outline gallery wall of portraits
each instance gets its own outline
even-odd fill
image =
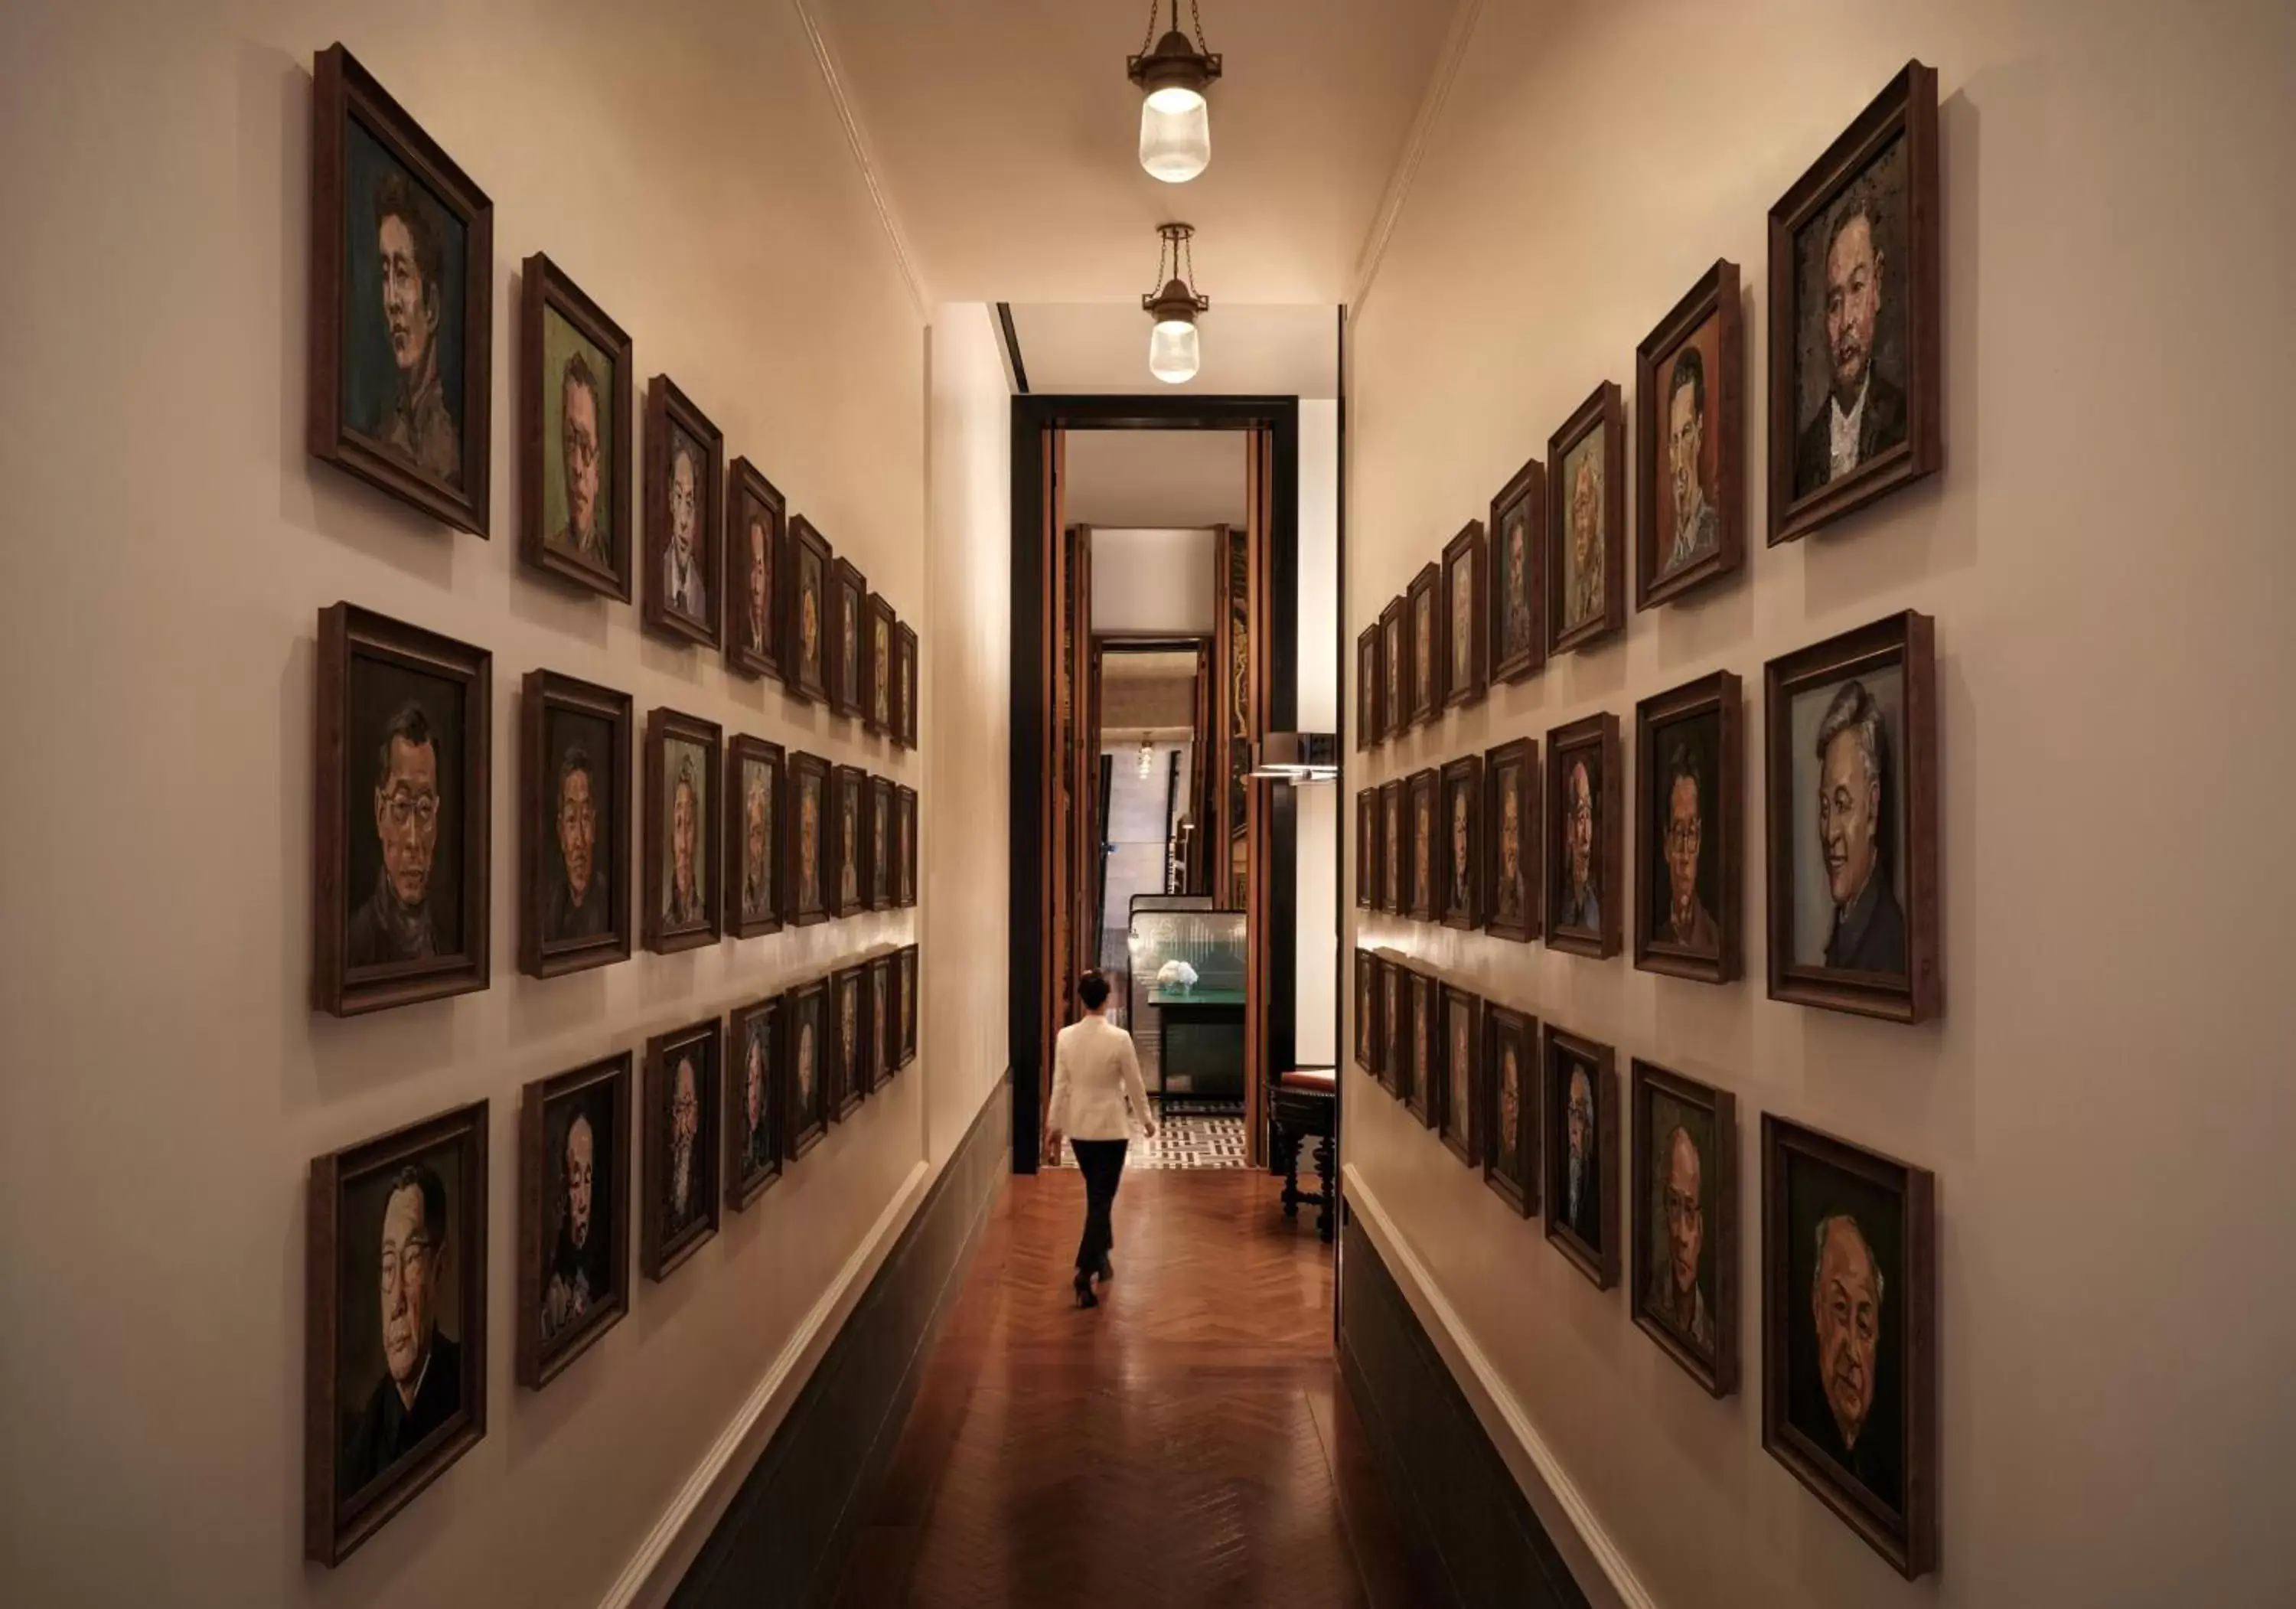
[[[2190,1198],[2114,1210],[2112,1248],[2084,1274],[2057,1261],[2047,1228],[2100,1166],[2165,1183],[2143,1123],[2100,1117],[2200,1026],[2159,993],[2161,967],[2223,1010],[2201,1033],[2234,1056],[2197,1075],[2259,1114],[2267,1044],[2197,961],[2255,981],[2255,925],[2204,894],[2172,956],[2129,898],[2179,909],[2192,879],[2165,867],[2087,882],[2174,804],[2167,776],[2071,791],[2066,768],[2154,723],[2234,743],[2229,658],[2132,693],[2124,617],[2154,621],[2187,572],[2088,471],[2095,444],[2032,429],[2080,379],[2133,405],[2100,433],[2151,464],[2161,412],[2123,384],[2095,323],[2118,304],[2189,308],[2175,275],[2065,217],[2070,193],[2120,193],[2136,146],[2095,71],[2145,97],[2205,98],[2155,81],[2155,65],[2192,61],[2160,30],[2102,49],[2069,10],[2014,4],[1981,18],[1852,8],[1816,32],[1793,7],[1755,3],[1719,17],[1483,6],[1377,272],[1349,323],[1348,880],[1347,1189],[1376,1242],[1408,1252],[1468,1349],[1450,1352],[1577,1572],[1628,1601],[1760,1606],[2171,1599],[2204,1580],[2227,1602],[2268,1602],[2264,1576],[2193,1538],[2160,1539],[2178,1568],[2068,1561],[2073,1537],[2149,1535],[2188,1474],[2208,1490],[2209,1535],[2274,1546],[2243,1431],[2189,1402],[2144,1359],[2177,1349],[2213,1217]],[[2205,616],[2173,605],[2179,659],[2258,613],[2217,578]],[[2028,1369],[2043,1334],[2082,1334],[2079,1408]],[[2214,226],[2140,160],[2146,201],[2207,239]],[[2180,1191],[2214,1196],[2202,1150],[2171,1166]],[[2241,1376],[2261,1391],[2278,1372],[2264,1345],[2242,1346]],[[2194,561],[2260,575],[2229,537]],[[2260,177],[2258,154],[2211,143],[2227,171]],[[2009,1459],[2008,1446],[2082,1447],[2080,1458]],[[2038,268],[2079,261],[2078,290]]]
[[[875,216],[793,13],[709,1],[673,16],[593,12],[562,34],[527,9],[474,3],[447,16],[332,4],[95,4],[11,17],[11,99],[45,132],[9,144],[11,172],[64,182],[38,205],[76,251],[19,256],[45,334],[20,355],[70,428],[15,438],[25,517],[84,536],[20,568],[11,633],[41,666],[72,798],[12,791],[18,841],[62,876],[42,940],[12,965],[11,1064],[47,1069],[11,1112],[10,1199],[80,1203],[9,1257],[43,1296],[12,1334],[7,1374],[46,1405],[16,1419],[12,1569],[53,1602],[166,1602],[200,1559],[201,1602],[600,1602],[745,1409],[767,1429],[804,1379],[807,1326],[927,1155],[929,752],[941,708],[1003,708],[1003,685],[960,661],[939,677],[926,542],[924,320]],[[863,576],[851,714],[832,709],[830,584]],[[171,1251],[100,1206],[125,1156]],[[58,88],[133,70],[135,104],[34,94],[33,69]],[[368,76],[323,95],[321,53],[340,38]],[[851,975],[852,1036],[823,999]],[[856,777],[849,837],[826,787]]]

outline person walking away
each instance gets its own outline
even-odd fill
[[[1093,1280],[1111,1280],[1111,1207],[1119,1185],[1132,1125],[1137,1120],[1148,1138],[1157,1132],[1130,1033],[1107,1022],[1110,982],[1095,971],[1079,979],[1079,996],[1086,1014],[1061,1030],[1056,1040],[1053,1088],[1047,1115],[1046,1153],[1056,1160],[1064,1135],[1074,1149],[1086,1187],[1086,1211],[1077,1258],[1074,1288],[1080,1309],[1098,1306]]]

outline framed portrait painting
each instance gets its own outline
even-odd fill
[[[526,565],[627,604],[632,598],[631,489],[635,478],[635,392],[630,338],[545,255],[537,251],[522,264],[519,394],[521,554]]]
[[[1635,826],[1635,965],[1638,968],[1710,983],[1727,983],[1740,976],[1742,871],[1742,696],[1740,678],[1733,672],[1720,671],[1637,703]]]
[[[1408,1055],[1412,1002],[1408,991],[1408,969],[1393,955],[1380,957],[1379,1033],[1381,1078],[1391,1095],[1399,1100],[1408,1099],[1411,1070]]]
[[[1542,849],[1529,839],[1540,827],[1539,757],[1536,738],[1510,740],[1488,751],[1482,760],[1486,800],[1483,821],[1488,839],[1481,858],[1488,873],[1483,929],[1495,937],[1527,943],[1541,932]]]
[[[898,1056],[897,1025],[894,1014],[894,957],[886,954],[867,963],[864,1061],[866,1071],[866,1088],[873,1094],[882,1089],[889,1080]]]
[[[1620,387],[1606,380],[1549,439],[1548,463],[1554,466],[1554,482],[1548,502],[1546,573],[1551,579],[1547,648],[1550,656],[1590,647],[1623,630],[1625,620],[1625,431]]]
[[[830,813],[826,846],[828,874],[824,902],[829,916],[841,918],[857,915],[867,909],[866,890],[863,879],[867,859],[864,836],[866,828],[867,775],[858,768],[840,765],[832,770],[829,794]]]
[[[313,1160],[309,1175],[307,1240],[305,1556],[331,1567],[340,1563],[486,1434],[486,1318],[488,1104],[480,1102]]]
[[[731,1015],[724,1110],[727,1112],[724,1168],[726,1205],[734,1211],[744,1211],[780,1178],[783,1165],[781,1049],[779,1038],[783,1015],[783,999],[777,995],[734,1009]]]
[[[896,785],[893,791],[894,807],[894,841],[892,852],[897,885],[897,906],[903,908],[914,907],[918,902],[919,852],[918,793],[907,785]]]
[[[1444,707],[1444,675],[1447,655],[1445,613],[1442,608],[1442,579],[1439,566],[1431,562],[1423,567],[1406,589],[1412,660],[1409,677],[1410,718],[1413,724],[1428,725],[1439,718]]]
[[[629,694],[540,669],[526,674],[521,689],[521,971],[540,979],[627,960],[632,952],[633,924],[629,905],[632,802],[633,708]]]
[[[810,925],[825,920],[827,820],[831,794],[828,762],[817,756],[797,751],[788,755],[783,799],[783,866],[781,888],[783,920],[791,926]]]
[[[1548,732],[1546,766],[1549,800],[1546,852],[1546,941],[1551,948],[1605,959],[1620,950],[1622,783],[1618,717],[1604,711]]]
[[[666,1278],[718,1231],[720,1222],[722,1021],[714,1016],[649,1038],[646,1045],[641,1141],[644,1153],[640,1256],[643,1273],[652,1282]]]
[[[898,1066],[906,1067],[914,1061],[918,1051],[921,997],[920,948],[912,943],[898,952],[897,981],[898,1038]]]
[[[865,577],[849,561],[839,556],[831,566],[828,588],[829,626],[827,642],[830,709],[838,715],[857,719],[865,714],[865,627],[868,593]]]
[[[788,616],[783,625],[783,680],[785,690],[801,702],[824,702],[828,699],[826,643],[828,632],[828,600],[832,556],[827,542],[802,514],[791,520],[788,551],[790,573],[786,587]]]
[[[1376,788],[1359,789],[1356,797],[1355,867],[1354,903],[1360,908],[1374,908],[1378,858],[1375,830],[1378,817]]]
[[[1382,612],[1380,624],[1384,665],[1381,702],[1385,736],[1397,738],[1408,731],[1413,718],[1412,685],[1411,619],[1406,598],[1399,595],[1390,602]]]
[[[1365,1073],[1376,1076],[1374,997],[1375,993],[1376,963],[1371,951],[1359,948],[1354,951],[1351,1021],[1354,1063]]]
[[[1738,267],[1723,259],[1715,262],[1637,349],[1636,415],[1636,607],[1645,611],[1696,591],[1742,569],[1744,554],[1742,317]]]
[[[1442,925],[1471,932],[1482,926],[1482,899],[1485,877],[1482,859],[1481,817],[1484,788],[1483,762],[1479,755],[1467,755],[1447,763],[1441,769],[1438,792],[1443,869],[1436,903],[1438,918]]]
[[[718,429],[667,375],[654,375],[649,386],[646,424],[644,555],[647,585],[642,617],[644,626],[665,636],[715,649],[720,646],[726,601],[722,595],[721,533],[725,485],[722,436]]]
[[[1545,1030],[1540,1121],[1545,1136],[1545,1227],[1546,1239],[1602,1291],[1617,1283],[1620,1249],[1618,1169],[1620,1115],[1612,1049],[1550,1024]]]
[[[628,1312],[632,1056],[625,1052],[525,1086],[520,1114],[519,1232],[516,1361],[519,1384],[538,1391]]]
[[[831,1097],[825,1067],[827,981],[816,979],[789,989],[783,997],[783,1028],[785,1053],[783,1075],[786,1113],[784,1134],[787,1160],[793,1162],[802,1157],[824,1137],[831,1115]]]
[[[831,1121],[841,1120],[858,1108],[870,1091],[865,1071],[866,986],[866,965],[855,965],[833,972],[829,977],[827,1009],[833,1027],[828,1044],[827,1091]]]
[[[308,450],[425,513],[482,538],[488,536],[491,371],[492,208],[490,201],[341,45],[319,52],[314,63]]]
[[[645,787],[649,811],[644,857],[644,943],[655,954],[668,954],[716,942],[721,935],[720,886],[707,859],[714,841],[715,808],[719,796],[722,733],[718,725],[663,707],[649,711],[645,740]]]
[[[1491,501],[1488,523],[1490,594],[1487,643],[1491,681],[1519,682],[1539,669],[1546,660],[1545,566],[1546,477],[1544,463],[1534,457],[1522,465]]]
[[[1928,616],[1906,611],[1769,662],[1765,672],[1769,993],[1772,998],[1913,1022],[1941,1010],[1933,623]]]
[[[898,739],[898,728],[894,712],[895,685],[893,669],[895,617],[892,608],[880,594],[872,591],[865,595],[862,617],[865,648],[861,667],[862,717],[865,731]]]
[[[1439,1121],[1440,1090],[1439,1082],[1442,1030],[1439,1012],[1439,984],[1434,977],[1415,969],[1405,968],[1406,1011],[1409,1027],[1404,1076],[1405,1106],[1431,1129]]]
[[[1937,470],[1941,463],[1940,176],[1936,70],[1911,61],[1769,211],[1768,542],[1773,545],[1797,538]]]
[[[728,603],[723,648],[729,666],[740,675],[781,678],[781,627],[784,613],[779,595],[786,568],[786,502],[780,491],[745,457],[736,457],[728,474],[727,513],[721,595]]]
[[[909,625],[896,619],[893,636],[893,670],[894,706],[891,735],[898,745],[914,751],[918,747],[919,696],[918,679],[919,643],[916,632]]]
[[[1414,921],[1430,922],[1435,919],[1438,873],[1436,833],[1439,787],[1439,774],[1431,767],[1413,774],[1407,780],[1410,858],[1407,901],[1403,912]]]
[[[726,931],[736,939],[777,932],[782,925],[782,843],[785,756],[781,745],[746,735],[734,736],[728,744],[723,854]]]
[[[314,1007],[341,1017],[482,989],[489,984],[491,653],[340,602],[320,612],[317,627],[314,860]]]
[[[1439,987],[1439,1131],[1442,1143],[1470,1168],[1480,1167],[1486,1123],[1479,1103],[1481,1000],[1475,995],[1446,983]]]
[[[1445,548],[1441,567],[1441,614],[1444,620],[1443,702],[1447,708],[1472,704],[1484,695],[1488,683],[1485,533],[1480,521],[1470,521]]]
[[[865,808],[866,827],[866,848],[864,869],[865,907],[873,910],[892,909],[898,902],[896,863],[893,857],[897,819],[892,783],[885,777],[872,776],[867,780]]]
[[[1488,1129],[1482,1158],[1485,1183],[1524,1217],[1530,1218],[1540,1211],[1539,1173],[1538,1021],[1527,1014],[1487,1000],[1481,1033],[1482,1104]]]
[[[1407,915],[1410,906],[1406,856],[1408,841],[1406,820],[1406,782],[1395,778],[1381,785],[1381,848],[1383,858],[1382,883],[1383,898],[1380,909],[1398,916]]]
[[[1633,1161],[1630,1191],[1636,1225],[1631,1259],[1630,1293],[1636,1326],[1714,1398],[1734,1394],[1739,1374],[1737,1145],[1734,1096],[1637,1058],[1632,1063]]]
[[[1766,1112],[1762,1117],[1763,1445],[1816,1497],[1909,1580],[1936,1568],[1939,1540],[1937,1251],[1933,1174]]]
[[[1360,752],[1375,747],[1384,741],[1385,730],[1382,713],[1381,682],[1380,628],[1375,621],[1358,635],[1357,645],[1357,718],[1356,747]]]

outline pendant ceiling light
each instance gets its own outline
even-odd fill
[[[1176,385],[1194,378],[1201,364],[1197,315],[1210,308],[1210,298],[1195,293],[1193,283],[1192,226],[1183,223],[1160,225],[1159,290],[1142,296],[1142,307],[1155,319],[1150,347],[1150,368],[1158,379]]]
[[[1140,162],[1151,176],[1171,184],[1192,180],[1208,166],[1210,152],[1206,87],[1222,75],[1222,57],[1205,49],[1195,0],[1190,0],[1194,40],[1179,28],[1177,0],[1170,0],[1170,28],[1160,39],[1154,37],[1160,0],[1152,0],[1141,53],[1128,58],[1128,76],[1144,93],[1139,143]]]
[[[1144,734],[1139,744],[1137,758],[1137,776],[1144,780],[1152,777],[1155,751],[1152,740]]]

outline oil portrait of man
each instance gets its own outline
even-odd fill
[[[1701,892],[1700,882],[1707,852],[1705,809],[1709,792],[1704,759],[1691,743],[1684,740],[1672,746],[1665,774],[1664,812],[1660,819],[1662,860],[1666,870],[1665,909],[1658,932],[1665,940],[1708,954],[1719,953],[1721,933]]]
[[[694,620],[709,620],[708,585],[700,548],[703,469],[708,455],[680,431],[673,435],[668,480],[669,535],[663,558],[662,587],[669,608]]]
[[[1655,1147],[1652,1175],[1660,1199],[1651,1228],[1654,1253],[1644,1307],[1706,1358],[1715,1356],[1718,1334],[1709,1299],[1713,1278],[1706,1250],[1705,1162],[1699,1143],[1685,1122],[1669,1123],[1650,1141]]]
[[[1800,248],[1805,257],[1816,248],[1821,295],[1802,294],[1797,344],[1797,366],[1821,366],[1824,383],[1816,409],[1803,419],[1794,450],[1794,486],[1799,497],[1857,472],[1865,464],[1906,439],[1906,395],[1882,368],[1902,358],[1906,314],[1893,286],[1894,266],[1883,242],[1897,235],[1889,203],[1902,197],[1903,142],[1893,142],[1822,218],[1807,226],[1814,237]],[[1815,386],[1804,383],[1799,392],[1806,399]]]
[[[569,353],[560,368],[560,479],[564,511],[563,521],[547,540],[554,546],[604,570],[613,567],[611,516],[602,505],[602,411],[599,378],[587,353],[578,349]]]
[[[1563,817],[1565,885],[1561,893],[1557,921],[1560,925],[1599,932],[1602,926],[1600,874],[1596,853],[1596,788],[1586,758],[1573,759],[1566,775]]]
[[[692,1053],[679,1052],[668,1081],[668,1163],[667,1178],[660,1183],[660,1235],[662,1244],[672,1243],[700,1219],[706,1204],[702,1199],[705,1186],[698,1177],[697,1155],[701,1121],[701,1082]]]
[[[774,823],[770,771],[763,762],[749,761],[743,767],[743,819],[744,828],[741,895],[742,915],[745,921],[770,920],[774,915],[773,858]]]
[[[1602,454],[1602,437],[1599,431],[1572,451],[1568,461],[1567,483],[1570,488],[1565,561],[1563,629],[1568,632],[1601,618],[1605,611],[1605,552],[1604,497],[1606,494]]]
[[[1833,915],[1823,958],[1826,967],[1901,974],[1906,970],[1905,916],[1891,882],[1888,848],[1891,801],[1888,729],[1881,705],[1864,682],[1854,678],[1841,685],[1831,698],[1816,732],[1816,830]]]
[[[375,187],[373,201],[373,228],[381,275],[381,315],[398,374],[397,393],[381,432],[385,446],[427,472],[454,485],[462,480],[460,433],[441,371],[440,340],[449,290],[437,204],[405,171],[392,167]]]
[[[439,1167],[427,1159],[406,1163],[388,1179],[377,1241],[367,1249],[366,1276],[378,1281],[381,1371],[358,1411],[345,1424],[337,1465],[337,1501],[348,1498],[387,1473],[463,1409],[462,1348],[440,1324],[455,1265],[447,1186]]]
[[[558,763],[554,814],[557,855],[546,916],[545,933],[553,941],[597,937],[612,932],[611,898],[606,875],[597,858],[600,807],[606,796],[603,779],[590,750],[577,741],[564,746]]]
[[[380,854],[378,874],[367,899],[352,912],[348,925],[347,959],[351,967],[372,966],[429,959],[439,954],[439,924],[433,915],[434,874],[439,845],[439,817],[444,807],[440,746],[431,718],[419,701],[404,702],[383,723],[375,760],[372,792],[372,823]]]
[[[1671,368],[1661,428],[1666,457],[1665,483],[1671,496],[1660,511],[1660,520],[1671,523],[1671,535],[1658,571],[1663,578],[1715,551],[1719,540],[1719,514],[1710,499],[1704,458],[1707,432],[1707,388],[1704,355],[1696,344],[1683,346]]]
[[[567,1124],[555,1170],[557,1231],[544,1285],[540,1318],[542,1338],[546,1344],[581,1325],[597,1303],[611,1296],[613,1280],[605,1219],[618,1206],[602,1199],[611,1180],[599,1178],[599,1164],[611,1157],[610,1145],[602,1147],[590,1113],[578,1110]]]
[[[1596,1129],[1597,1113],[1591,1076],[1584,1064],[1572,1061],[1564,1087],[1565,1176],[1559,1204],[1562,1220],[1580,1240],[1600,1251],[1603,1229],[1602,1209],[1602,1154]]]
[[[709,914],[705,893],[706,852],[704,825],[708,805],[704,793],[706,770],[694,744],[674,742],[669,747],[677,762],[671,775],[668,817],[671,874],[663,886],[662,915],[666,926],[673,930],[707,922]]]

